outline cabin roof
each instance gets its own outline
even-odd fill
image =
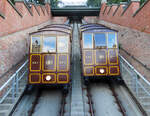
[[[100,32],[117,32],[117,31],[112,29],[106,28],[91,28],[89,29],[83,30],[82,32],[97,33]]]
[[[31,35],[29,36],[36,34],[42,34],[44,32],[53,32],[57,33],[57,32],[65,34],[71,35],[71,33],[61,30],[57,30],[53,29],[50,30],[50,29],[45,30],[47,29],[43,30],[39,30],[28,34]],[[59,34],[58,33],[58,35],[59,35]]]
[[[118,31],[105,26],[101,24],[91,23],[87,24],[84,24],[80,26],[81,32],[118,32]]]

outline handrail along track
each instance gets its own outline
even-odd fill
[[[7,96],[12,92],[12,103],[16,102],[15,101],[15,99],[14,101],[15,97],[17,97],[19,90],[19,83],[20,81],[24,76],[27,72],[28,71],[26,67],[27,67],[28,63],[28,60],[26,60],[24,64],[6,81],[7,82],[3,84],[0,88],[0,92],[7,91],[3,93],[5,94],[3,95],[2,96],[0,100],[0,104],[4,101]]]
[[[120,63],[121,69],[122,78],[128,87],[130,91],[131,91],[134,96],[142,106],[143,108],[146,112],[146,113],[150,114],[150,110],[146,107],[150,107],[150,103],[144,102],[145,99],[145,102],[147,98],[148,99],[150,100],[150,82],[140,73],[124,58],[120,55],[119,54],[120,59]]]

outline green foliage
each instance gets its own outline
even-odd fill
[[[108,4],[113,4],[111,3],[119,4],[121,2],[130,2],[130,0],[108,0]],[[148,0],[140,0],[140,4],[142,4]]]
[[[112,3],[119,4],[121,2],[128,2],[130,0],[108,0],[108,4],[114,4]]]
[[[39,2],[39,4],[45,5],[45,0],[38,0]]]
[[[11,1],[15,6],[15,0],[11,0]]]
[[[58,4],[62,1],[58,0],[51,0],[51,3],[52,7],[58,7]]]
[[[97,7],[100,6],[101,2],[101,0],[87,0],[87,6],[91,7],[89,6],[93,7]]]
[[[142,5],[143,3],[147,1],[148,0],[140,0],[140,4]]]

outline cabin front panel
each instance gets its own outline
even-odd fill
[[[70,61],[69,62],[70,58],[69,60],[69,55],[67,54],[57,54],[57,72],[68,72],[69,71],[69,67]]]
[[[42,59],[42,71],[45,72],[56,72],[56,54],[43,54]]]
[[[41,69],[41,55],[39,54],[30,54],[30,62],[29,67],[31,72],[39,72]]]

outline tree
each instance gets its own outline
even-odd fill
[[[142,5],[143,3],[147,1],[148,0],[140,0],[140,4]]]
[[[119,4],[121,2],[130,2],[130,0],[108,0],[108,4],[116,3]],[[148,0],[140,0],[140,4],[142,4]]]
[[[52,7],[58,7],[58,4],[62,2],[59,0],[51,0],[51,3]]]
[[[129,2],[129,0],[108,0],[108,4],[114,4],[112,3],[119,4],[121,2]]]
[[[87,0],[87,6],[91,7],[89,6],[93,7],[97,7],[100,6],[101,2],[101,0]]]

